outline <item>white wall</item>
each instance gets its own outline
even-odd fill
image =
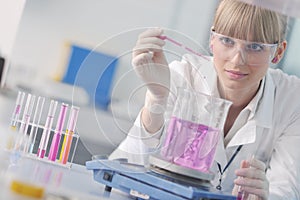
[[[19,23],[25,3],[25,0],[0,0],[0,23],[1,27],[0,36],[0,55],[3,56],[6,60],[6,64],[3,77],[3,81],[1,82],[1,86],[3,86],[7,67],[9,62],[10,57],[18,27]]]
[[[206,45],[210,26],[217,0],[210,1],[188,0],[183,1],[179,0],[107,0],[28,0],[25,7],[16,40],[13,52],[13,63],[12,68],[9,73],[10,77],[9,81],[13,83],[22,78],[26,81],[32,81],[39,77],[53,77],[65,63],[66,54],[64,45],[68,41],[78,43],[85,46],[102,50],[109,52],[121,57],[120,64],[115,82],[121,79],[119,86],[115,88],[114,94],[122,98],[130,93],[128,90],[132,90],[139,82],[133,74],[127,72],[131,70],[130,61],[130,51],[134,45],[138,35],[141,31],[141,27],[160,26],[176,30],[199,43]]]
[[[287,73],[297,75],[299,78],[300,76],[300,61],[299,57],[300,47],[299,37],[300,33],[300,19],[297,19],[294,21],[292,33],[291,31],[290,36],[288,43],[287,50],[283,61],[283,65],[282,69]]]
[[[15,36],[17,32],[18,25],[21,17],[23,8],[25,3],[25,0],[0,0],[0,22],[1,26],[0,37],[0,53],[6,56],[10,54],[12,49]]]

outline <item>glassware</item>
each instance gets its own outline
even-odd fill
[[[160,152],[163,159],[175,164],[203,172],[208,172],[213,162],[218,141],[219,141],[220,133],[223,128],[231,102],[226,100],[190,90],[179,88],[176,102],[174,108],[173,113],[168,126],[166,135],[161,152]]]

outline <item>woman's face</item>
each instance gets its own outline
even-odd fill
[[[264,47],[264,44],[244,41],[225,36],[220,34],[212,33],[211,40],[211,50],[214,56],[214,65],[218,75],[220,85],[225,92],[230,90],[247,92],[248,91],[255,91],[258,89],[260,82],[265,75],[270,63],[270,58],[275,55],[273,51],[268,45]],[[276,47],[274,47],[274,48],[276,52]]]

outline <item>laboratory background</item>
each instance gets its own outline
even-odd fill
[[[78,0],[74,1],[68,0],[47,0],[43,1],[35,0],[13,0],[9,1],[1,0],[1,19],[2,28],[0,40],[0,54],[5,60],[1,73],[2,98],[12,102],[10,107],[1,102],[1,124],[8,124],[12,110],[17,91],[21,90],[75,104],[81,107],[77,127],[80,136],[80,140],[87,149],[86,153],[95,154],[109,154],[125,137],[143,103],[145,89],[132,70],[131,61],[131,50],[134,45],[139,33],[148,27],[163,27],[183,40],[194,43],[195,48],[203,54],[207,54],[207,44],[212,17],[218,1],[205,2],[193,0],[182,1],[178,0],[152,1],[144,1],[132,0],[120,1]],[[98,62],[106,58],[91,58],[94,66],[90,69],[81,70],[76,84],[76,75],[68,67],[79,68],[85,58],[91,52],[95,52],[115,60],[106,80],[102,83],[108,88],[107,98],[100,106],[95,97],[95,88],[89,92],[86,84],[93,75],[93,70],[99,66]],[[276,66],[290,74],[300,76],[300,61],[297,55],[300,49],[299,45],[300,21],[293,17],[290,21],[288,37],[288,47],[285,58]],[[88,159],[89,154],[80,155],[79,149],[77,158],[79,163],[83,163]],[[76,66],[72,65],[72,57],[75,51],[85,51],[74,60]],[[90,88],[98,86],[98,77],[93,77],[92,85]],[[175,58],[180,59],[180,55],[176,54]]]
[[[76,128],[79,138],[73,161],[77,164],[83,165],[95,155],[109,155],[126,136],[144,102],[146,88],[136,76],[131,66],[131,51],[139,34],[148,27],[162,27],[168,33],[201,53],[208,55],[208,45],[209,33],[213,15],[218,2],[217,0],[204,1],[194,0],[122,0],[13,0],[0,0],[0,22],[1,26],[0,37],[1,76],[0,103],[1,114],[0,119],[1,132],[9,127],[18,92],[21,91],[72,105],[80,107]],[[290,74],[300,77],[300,61],[299,57],[300,47],[300,19],[292,16],[289,23],[287,52],[283,60],[278,64],[271,67],[283,69],[282,70]],[[171,59],[180,59],[180,50],[172,52],[173,44],[167,44],[170,49],[166,55]]]

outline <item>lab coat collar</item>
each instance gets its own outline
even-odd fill
[[[265,84],[261,86],[263,86],[263,92],[261,97],[256,107],[256,110],[254,116],[250,118],[247,122],[235,135],[228,144],[227,147],[229,147],[246,144],[254,143],[256,139],[256,136],[262,134],[264,129],[267,128],[271,128],[272,124],[273,108],[274,102],[274,98],[275,87],[273,81],[268,72],[267,73],[265,79]]]
[[[222,136],[221,137],[217,145],[215,156],[214,160],[218,163],[223,167],[227,164],[228,161],[225,148],[224,144],[224,140]]]
[[[262,97],[258,104],[256,109],[256,113],[254,116],[255,122],[256,120],[257,125],[267,128],[271,128],[273,119],[274,100],[275,90],[275,85],[269,71],[268,71],[265,77],[265,81],[263,93]]]

